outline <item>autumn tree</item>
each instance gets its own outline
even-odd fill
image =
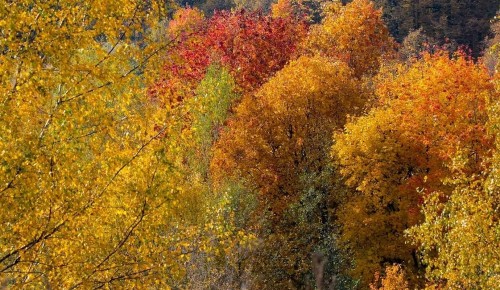
[[[329,201],[334,187],[329,179],[333,173],[328,165],[328,153],[332,140],[324,137],[331,135],[334,129],[344,124],[347,114],[359,111],[364,102],[366,96],[357,80],[352,77],[352,71],[346,64],[319,56],[314,57],[302,57],[292,62],[279,72],[254,95],[245,95],[235,111],[235,116],[228,121],[228,129],[224,131],[215,146],[214,157],[211,164],[211,172],[216,182],[220,183],[228,178],[243,181],[247,187],[257,191],[260,205],[257,212],[259,216],[268,216],[269,224],[263,226],[265,240],[257,255],[257,260],[253,267],[255,275],[260,281],[259,287],[278,285],[285,287],[302,287],[305,275],[311,272],[310,255],[324,238],[333,239],[332,220]],[[309,204],[312,209],[301,208],[300,204],[304,205]],[[299,235],[300,231],[306,231],[312,235]],[[296,218],[303,218],[305,222],[298,222]],[[311,228],[318,229],[316,233],[311,232]],[[323,233],[326,237],[321,238],[316,237]],[[318,228],[310,226],[314,223]],[[294,210],[294,203],[298,208]]]
[[[404,265],[409,272],[409,280],[415,282],[415,276],[422,267],[414,247],[405,243],[404,230],[421,222],[419,210],[423,197],[434,191],[450,194],[453,187],[443,181],[452,174],[449,166],[458,152],[462,152],[467,164],[463,169],[468,174],[480,173],[488,156],[492,138],[485,134],[487,121],[486,100],[496,94],[484,67],[475,64],[465,56],[458,55],[450,60],[446,52],[428,55],[408,67],[402,66],[391,75],[382,75],[377,92],[379,105],[367,114],[347,124],[344,132],[336,135],[333,153],[348,184],[356,188],[359,192],[346,205],[339,215],[344,229],[342,238],[353,251],[357,263],[353,273],[367,283],[376,270],[388,263],[399,263]]]
[[[174,198],[175,187],[170,181],[171,167],[162,155],[163,145],[158,137],[163,133],[164,123],[159,121],[157,108],[144,98],[145,88],[153,78],[159,53],[170,47],[171,43],[157,43],[150,33],[159,27],[158,21],[170,13],[162,7],[142,1],[120,1],[76,4],[70,1],[3,1],[0,5],[1,65],[0,88],[0,149],[2,156],[0,164],[0,198],[3,209],[0,218],[3,230],[0,234],[0,278],[3,285],[16,288],[35,288],[166,287],[182,275],[181,254],[176,242],[183,234],[166,229],[168,206]]]
[[[496,78],[497,88],[496,94],[488,95],[488,120],[487,125],[489,137],[494,139],[495,143],[484,150],[492,150],[492,156],[485,161],[482,171],[472,174],[466,169],[470,164],[466,152],[459,152],[453,157],[452,174],[445,181],[453,187],[453,192],[434,192],[426,197],[423,207],[423,212],[425,219],[421,224],[409,230],[409,234],[413,241],[420,245],[424,261],[427,266],[427,277],[431,283],[447,289],[465,288],[474,289],[496,288],[500,281],[500,273],[499,264],[500,254],[496,247],[500,242],[499,204],[500,200],[499,176],[499,148],[500,142],[499,135],[500,97],[498,89],[498,74]]]
[[[424,261],[427,266],[427,278],[434,284],[439,285],[447,289],[465,288],[494,289],[500,281],[500,273],[498,267],[498,260],[500,256],[495,246],[500,242],[498,215],[499,192],[496,183],[498,178],[492,169],[484,172],[485,176],[467,176],[457,174],[447,181],[454,185],[454,190],[448,196],[436,192],[425,198],[423,209],[425,220],[422,224],[410,230],[411,236],[418,245],[422,245],[422,252]]]
[[[306,28],[302,22],[291,17],[285,18],[273,18],[269,16],[265,16],[258,12],[237,11],[233,13],[223,12],[216,15],[210,20],[207,34],[208,42],[217,58],[223,66],[227,66],[234,78],[238,86],[247,91],[252,91],[258,88],[296,56],[297,46],[306,34]]]
[[[210,64],[218,64],[229,69],[237,84],[243,91],[251,91],[256,89],[277,71],[283,67],[294,55],[298,43],[305,34],[305,26],[301,23],[292,18],[283,18],[275,19],[257,12],[218,12],[208,20],[202,21],[201,12],[188,8],[179,12],[182,16],[175,16],[171,24],[173,32],[180,32],[181,41],[175,51],[166,55],[162,76],[150,90],[151,98],[167,108],[173,108],[185,99],[193,96],[197,84],[204,76]],[[181,22],[192,28],[177,28]],[[196,20],[187,21],[182,19],[190,17]],[[174,38],[176,33],[171,33]]]
[[[325,15],[321,23],[311,28],[311,32],[305,42],[304,47],[305,51],[313,54],[318,53],[329,57],[333,57],[345,62],[354,70],[354,76],[359,77],[366,75],[372,75],[376,73],[384,57],[391,55],[394,51],[394,43],[382,19],[382,12],[376,9],[373,3],[367,0],[356,0],[344,6],[339,2],[333,2],[326,5],[323,11]]]
[[[300,173],[319,173],[324,165],[325,149],[331,141],[322,138],[344,123],[348,114],[360,109],[365,99],[357,81],[351,79],[352,72],[345,64],[317,56],[318,57],[302,57],[288,65],[260,89],[255,96],[245,97],[236,109],[235,117],[229,121],[229,130],[225,132],[216,146],[215,158],[211,165],[215,178],[221,178],[230,173],[244,177],[260,190],[263,198],[271,207],[275,213],[281,212],[300,190]]]

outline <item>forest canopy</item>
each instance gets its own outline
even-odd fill
[[[64,1],[0,0],[0,289],[474,289],[499,289],[500,281],[500,69],[500,4],[496,1],[242,0],[178,1],[170,0]]]

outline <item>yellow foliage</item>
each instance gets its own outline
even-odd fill
[[[304,51],[312,53],[318,53],[330,57],[334,57],[347,63],[354,71],[354,75],[358,77],[365,75],[372,75],[377,72],[384,57],[390,56],[394,53],[395,43],[391,36],[382,19],[382,11],[376,9],[373,2],[366,0],[355,0],[344,6],[339,1],[335,1],[325,6],[324,11],[324,18],[321,24],[312,27],[310,34],[304,45]]]
[[[157,109],[144,97],[146,84],[155,76],[142,70],[147,66],[154,72],[158,53],[168,47],[169,43],[161,44],[150,38],[149,29],[154,30],[167,11],[144,5],[143,1],[27,1],[0,1],[0,72],[0,194],[2,230],[0,234],[0,283],[16,288],[90,288],[99,287],[144,288],[150,287],[165,288],[183,273],[177,259],[176,239],[190,233],[173,231],[169,226],[167,206],[173,197],[174,185],[170,176],[170,167],[162,157],[163,144],[158,138],[163,132],[163,121]]]

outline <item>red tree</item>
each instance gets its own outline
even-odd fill
[[[246,92],[252,91],[259,87],[271,76],[285,65],[294,55],[298,44],[306,34],[307,27],[304,22],[291,17],[273,18],[258,12],[248,12],[243,10],[236,12],[218,12],[211,18],[200,23],[196,21],[190,21],[185,17],[200,17],[192,9],[181,11],[182,16],[175,17],[171,24],[170,36],[178,38],[179,42],[175,49],[168,52],[166,59],[162,78],[150,88],[150,97],[161,101],[162,105],[174,107],[185,98],[191,95],[200,80],[204,77],[207,67],[214,62],[227,67],[232,74],[240,88]]]

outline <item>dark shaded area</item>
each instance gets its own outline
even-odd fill
[[[476,57],[480,55],[485,46],[484,41],[486,37],[491,35],[490,27],[492,19],[500,7],[500,1],[496,0],[374,0],[378,6],[383,8],[385,20],[392,35],[401,43],[410,31],[422,28],[424,34],[436,40],[441,44],[449,43],[458,46],[466,46],[471,50],[471,54]]]
[[[234,2],[231,0],[176,0],[176,2],[182,6],[196,7],[203,11],[204,13],[208,15],[212,15],[214,11],[225,10],[229,10],[234,7]]]

